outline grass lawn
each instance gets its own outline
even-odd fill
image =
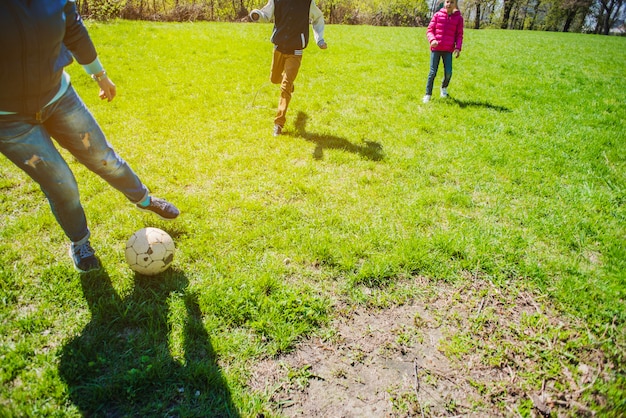
[[[386,412],[396,416],[459,414],[529,416],[548,409],[551,416],[626,415],[626,76],[626,38],[575,34],[467,29],[461,58],[455,60],[449,98],[421,103],[430,59],[424,28],[326,26],[327,51],[310,46],[305,52],[283,137],[271,137],[279,89],[269,83],[271,25],[212,23],[173,24],[119,21],[105,24],[87,22],[101,59],[119,93],[111,104],[99,101],[94,83],[76,63],[68,68],[75,86],[114,145],[156,195],[175,202],[183,214],[170,224],[138,211],[116,191],[65,154],[76,176],[103,271],[80,276],[71,266],[65,238],[39,188],[4,157],[0,165],[0,416],[151,416],[278,417],[291,413],[268,389],[253,383],[256,364],[282,360],[310,338],[336,344],[337,318],[356,312],[380,312],[409,306],[432,306],[444,293],[471,316],[437,315],[438,326],[460,325],[441,337],[433,349],[456,364],[459,379],[470,355],[475,366],[512,375],[504,387],[475,378],[465,380],[478,394],[470,405],[454,399],[429,405],[419,392],[405,396],[390,389]],[[147,226],[164,229],[178,246],[173,267],[155,278],[135,275],[124,262],[124,244],[134,231]],[[413,311],[413,327],[395,340],[408,350],[419,350],[426,327]],[[315,376],[308,366],[286,374],[304,392]],[[507,316],[504,307],[519,307],[530,293],[535,310]]]

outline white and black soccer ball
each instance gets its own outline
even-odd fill
[[[160,229],[152,227],[146,227],[135,232],[128,240],[126,244],[125,255],[126,260],[132,270],[138,273],[149,276],[158,274],[169,268],[174,258],[175,246],[173,241],[169,234]]]

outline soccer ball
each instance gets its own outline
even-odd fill
[[[152,227],[146,227],[135,232],[128,240],[126,244],[125,255],[126,260],[132,270],[138,273],[149,276],[158,274],[166,270],[171,264],[174,258],[175,246],[171,237],[164,231],[160,229]]]

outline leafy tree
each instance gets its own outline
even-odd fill
[[[589,13],[592,5],[593,0],[558,0],[553,2],[546,17],[546,21],[544,27],[547,30],[569,32],[575,24],[576,27],[576,31],[581,31],[586,17]]]
[[[563,28],[563,32],[569,32],[571,27],[578,15],[580,23],[580,29],[590,11],[592,3],[592,0],[565,0],[563,4],[566,13],[566,17],[565,22]]]
[[[468,23],[472,22],[475,29],[497,22],[501,29],[515,29],[581,31],[585,29],[585,24],[591,25],[594,33],[609,34],[611,29],[624,19],[626,0],[461,0],[460,6]],[[171,21],[192,21],[199,20],[222,21],[236,21],[247,15],[251,9],[263,6],[266,0],[77,0],[78,10],[83,16],[100,20],[116,18]],[[366,24],[392,26],[424,26],[428,24],[430,16],[442,7],[443,0],[317,0],[317,4],[323,12],[329,24]]]
[[[513,8],[518,0],[504,0],[503,11],[503,15],[501,25],[501,29],[508,29],[509,27],[509,22]]]
[[[376,6],[377,10],[374,21],[372,23],[385,26],[422,26],[428,23],[427,14],[428,6],[424,0],[419,1],[409,0],[389,0],[385,1],[378,1]]]
[[[469,26],[469,22],[473,22],[473,29],[479,29],[485,24],[489,25],[493,21],[496,9],[498,5],[498,0],[465,0],[462,6],[464,6],[462,10],[468,26]]]
[[[354,24],[365,23],[361,21],[361,14],[363,11],[367,12],[367,8],[363,8],[359,1],[347,0],[320,0],[316,2],[324,14],[327,21],[332,24]]]

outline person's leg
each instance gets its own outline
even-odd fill
[[[118,155],[106,139],[99,125],[70,85],[66,94],[44,111],[44,125],[50,134],[62,147],[66,149],[81,163],[108,182],[113,187],[121,192],[133,203],[139,203],[148,196],[148,190],[128,164]]]
[[[77,270],[83,272],[100,269],[100,264],[89,241],[90,235],[75,178],[68,165],[52,142],[49,134],[40,120],[31,116],[11,115],[0,116],[0,152],[38,183],[48,200],[53,214],[66,235],[72,242],[70,249],[70,255]]]
[[[452,62],[453,54],[450,52],[443,52],[442,55],[442,59],[444,67],[444,76],[442,84],[442,88],[447,88],[450,82],[452,75]]]
[[[301,65],[302,55],[284,55],[285,59],[284,70],[282,75],[281,88],[280,86],[281,92],[277,113],[274,121],[277,126],[283,127],[286,121],[286,115],[288,108],[294,89],[294,83]]]
[[[426,95],[431,97],[433,89],[434,81],[438,71],[438,68],[441,55],[440,51],[431,51],[430,68],[427,81],[426,90]]]
[[[12,115],[0,116],[0,151],[18,167],[28,174],[38,184],[50,203],[52,213],[68,238],[74,242],[79,242],[89,235],[85,214],[81,204],[76,180],[68,165],[57,150],[44,126],[30,116]]]
[[[176,218],[179,214],[178,209],[167,201],[149,196],[149,191],[131,168],[115,151],[106,139],[100,127],[73,88],[70,86],[65,94],[56,102],[43,111],[44,124],[49,133],[60,145],[68,150],[77,160],[106,181],[113,187],[124,194],[127,198],[141,209],[151,212],[164,219],[169,220]]]
[[[272,84],[280,84],[282,80],[283,76],[284,69],[285,63],[285,55],[283,54],[275,48],[273,52],[273,56],[272,61],[270,73],[270,80]]]

